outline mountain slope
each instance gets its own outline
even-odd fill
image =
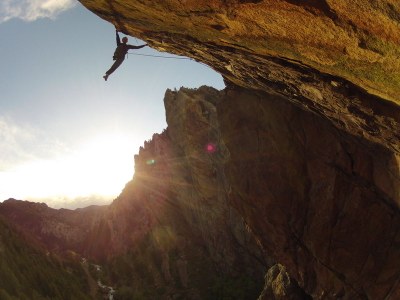
[[[82,270],[79,263],[69,263],[62,261],[51,255],[47,255],[31,246],[29,242],[21,238],[0,219],[0,299],[4,300],[13,299],[30,299],[34,300],[39,299],[93,299],[87,295],[88,293],[88,287]]]
[[[228,205],[226,190],[227,184],[222,165],[229,155],[223,148],[216,117],[216,104],[221,101],[223,93],[207,87],[203,87],[198,90],[182,89],[178,92],[167,91],[165,101],[167,108],[168,129],[146,141],[135,158],[135,177],[125,187],[120,196],[109,206],[70,210],[54,210],[42,204],[10,199],[0,204],[0,214],[22,234],[33,239],[48,251],[64,257],[72,251],[102,266],[101,279],[117,289],[116,299],[153,299],[173,297],[181,299],[215,299],[227,297],[231,299],[257,298],[262,289],[264,272],[273,263],[263,252],[236,211]],[[185,127],[191,134],[181,131]],[[213,145],[218,148],[206,150]]]

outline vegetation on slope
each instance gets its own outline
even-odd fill
[[[23,240],[0,219],[0,299],[4,300],[15,299],[25,299],[36,300],[49,299],[53,300],[62,299],[89,299],[85,277],[78,263],[70,263],[62,262],[50,254],[45,255],[40,251],[30,246]]]
[[[249,272],[245,267],[244,262],[240,261],[233,267],[222,263],[231,259],[233,257],[221,258],[222,262],[217,262],[215,257],[210,253],[206,243],[196,228],[191,227],[182,216],[177,208],[161,199],[151,199],[146,198],[147,204],[151,206],[157,217],[157,223],[141,238],[134,243],[126,253],[117,255],[108,261],[103,261],[100,269],[94,264],[89,264],[89,270],[92,277],[109,286],[115,288],[114,300],[179,299],[238,299],[257,299],[263,286],[262,273],[258,272]],[[258,274],[253,276],[249,273]],[[256,265],[254,269],[260,268]]]
[[[106,272],[117,286],[116,300],[144,299],[162,299],[170,297],[174,299],[257,299],[263,283],[257,278],[251,278],[248,274],[237,272],[228,273],[216,266],[204,247],[199,244],[194,243],[185,249],[179,249],[179,244],[171,244],[171,248],[161,250],[153,232],[145,240],[127,254],[115,258],[106,268]],[[168,231],[172,228],[159,228],[155,230]]]

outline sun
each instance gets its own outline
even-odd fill
[[[67,171],[65,176],[72,180],[73,184],[69,189],[77,194],[87,193],[90,191],[99,193],[103,195],[118,195],[125,183],[132,178],[134,170],[134,163],[133,159],[134,149],[132,143],[127,137],[120,135],[111,135],[107,136],[100,136],[90,141],[84,145],[71,157],[65,162],[69,163],[65,167]]]
[[[27,200],[34,199],[48,199],[60,197],[67,198],[88,197],[92,195],[96,195],[112,199],[118,196],[125,184],[133,177],[134,169],[134,154],[136,150],[133,140],[127,136],[119,134],[111,134],[98,136],[87,141],[77,147],[74,151],[70,153],[51,160],[41,160],[22,165],[11,172],[7,175],[7,184],[9,192],[13,193],[11,197]]]

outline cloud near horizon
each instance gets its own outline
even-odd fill
[[[51,139],[39,130],[27,124],[18,123],[11,119],[6,117],[0,116],[0,172],[8,169],[25,162],[49,157],[53,157],[61,153],[65,153],[69,151],[69,149],[59,141]]]
[[[52,208],[58,209],[63,208],[68,209],[72,209],[82,208],[94,205],[102,206],[103,205],[107,205],[111,204],[115,197],[92,194],[93,195],[83,196],[72,198],[64,196],[65,197],[43,198],[30,198],[29,201],[33,202],[44,203]],[[25,199],[16,199],[19,200],[27,200]]]
[[[16,17],[25,21],[34,21],[41,18],[49,18],[53,19],[60,13],[67,10],[72,8],[77,4],[77,0],[3,0],[0,4],[0,23],[5,22]]]
[[[30,124],[22,123],[0,115],[0,202],[7,199],[12,198],[37,202],[44,202],[53,207],[77,208],[95,204],[100,205],[108,204],[119,195],[125,184],[131,180],[133,172],[133,151],[134,147],[131,136],[115,133],[107,134],[103,133],[86,140],[80,144],[67,146],[56,138],[52,138]]]

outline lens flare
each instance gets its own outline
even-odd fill
[[[150,159],[146,161],[147,166],[148,165],[152,165],[155,164],[155,159]]]
[[[217,149],[217,146],[216,145],[212,143],[208,143],[205,148],[206,152],[210,154],[215,153]]]

